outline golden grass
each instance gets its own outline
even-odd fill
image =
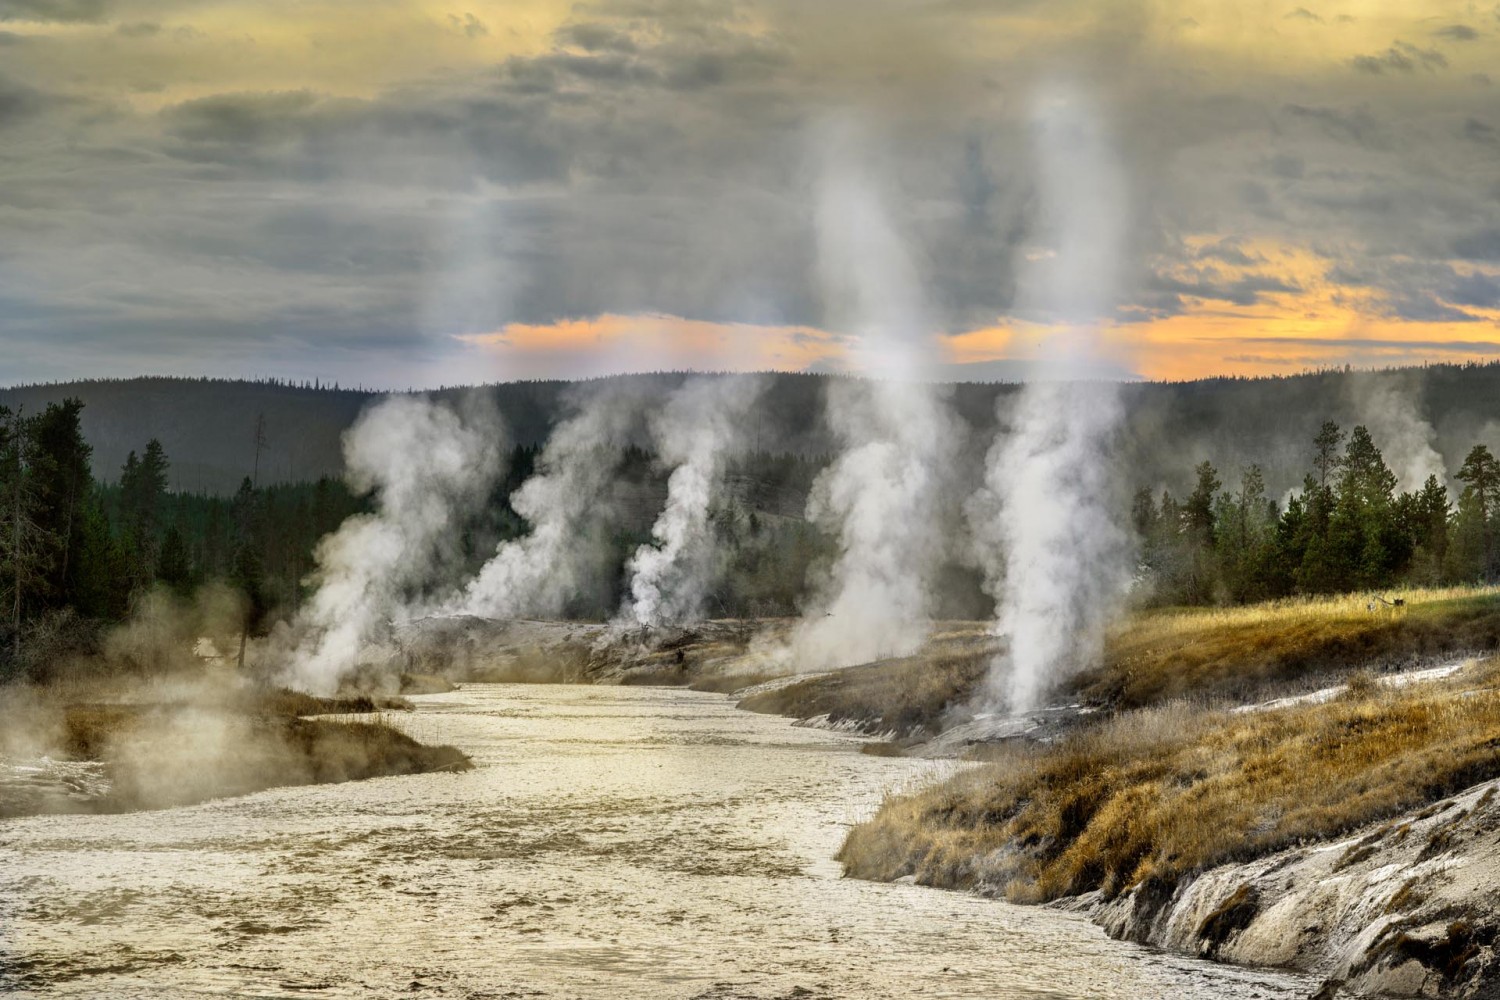
[[[1253,698],[1272,686],[1311,677],[1374,668],[1421,659],[1500,649],[1500,588],[1452,588],[1403,592],[1404,607],[1391,607],[1364,595],[1289,600],[1225,609],[1168,610],[1137,614],[1121,622],[1108,636],[1103,664],[1078,679],[1076,692],[1093,701],[1121,707],[1139,707],[1181,697]]]
[[[1186,698],[1205,703],[1259,700],[1326,685],[1361,672],[1500,649],[1500,588],[1404,591],[1402,608],[1393,608],[1364,595],[1288,600],[1228,609],[1168,609],[1132,614],[1110,630],[1101,664],[1067,681],[1054,697],[1116,709],[1140,708]],[[744,700],[743,709],[805,718],[826,715],[833,721],[853,722],[868,733],[894,733],[903,738],[929,736],[942,729],[950,710],[967,704],[1002,644],[977,623],[948,623],[918,655],[875,662],[808,679]]]
[[[888,800],[871,820],[852,829],[839,855],[850,876],[885,880],[914,874],[919,882],[955,888],[981,886],[1020,902],[1044,901],[1097,889],[1110,896],[1137,885],[1170,886],[1186,874],[1224,863],[1252,858],[1304,841],[1327,838],[1425,804],[1500,773],[1500,669],[1494,661],[1449,683],[1364,691],[1327,702],[1241,715],[1176,705],[1129,712],[1049,746],[1006,746],[989,762],[930,788]]]

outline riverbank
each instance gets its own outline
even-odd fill
[[[206,667],[197,671],[144,678],[114,678],[6,688],[0,719],[0,817],[53,813],[105,813],[183,805],[280,786],[325,783],[469,767],[468,756],[451,746],[426,746],[389,724],[387,713],[411,708],[399,697],[361,695],[328,699],[251,683],[224,668]]]
[[[1223,960],[1284,965],[1347,982],[1346,989],[1402,995],[1470,995],[1500,981],[1495,951],[1500,868],[1490,857],[1500,820],[1485,789],[1500,776],[1500,660],[1480,659],[1418,674],[1416,667],[1495,647],[1500,601],[1494,591],[1411,594],[1402,608],[1342,600],[1141,616],[1112,633],[1103,664],[1062,693],[1075,709],[1044,714],[1037,724],[975,726],[961,708],[963,672],[939,671],[954,687],[952,700],[920,729],[907,729],[908,752],[944,745],[982,763],[935,785],[893,797],[849,834],[839,856],[851,876],[967,889],[1024,903],[1066,902],[1089,910],[1115,936]],[[846,676],[836,686],[820,678],[774,692],[772,702],[807,704],[859,685]],[[855,670],[920,670],[916,663]]]

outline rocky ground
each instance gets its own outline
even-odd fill
[[[754,639],[769,647],[792,625],[792,620],[714,620],[649,628],[606,623],[445,616],[420,619],[397,626],[384,656],[389,671],[442,676],[454,681],[705,685],[725,690],[745,686],[789,670],[774,665],[752,647]]]
[[[1111,936],[1234,963],[1290,967],[1326,977],[1325,997],[1338,993],[1407,996],[1493,997],[1500,993],[1500,958],[1495,947],[1500,930],[1500,781],[1488,781],[1456,795],[1333,841],[1311,844],[1244,863],[1220,866],[1181,883],[1165,898],[1139,887],[1104,903],[1096,893],[1064,902],[1066,907],[1089,910]]]

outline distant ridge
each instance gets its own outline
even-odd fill
[[[1266,378],[1223,377],[1176,383],[1127,382],[1120,387],[1130,416],[1119,447],[1136,485],[1182,487],[1197,460],[1213,457],[1226,483],[1238,482],[1239,464],[1260,463],[1273,496],[1299,484],[1308,464],[1310,439],[1325,418],[1346,426],[1373,421],[1372,405],[1387,409],[1396,401],[1405,411],[1394,418],[1430,422],[1434,444],[1453,472],[1476,441],[1500,451],[1500,362],[1373,371],[1330,370]],[[0,405],[33,409],[72,396],[84,401],[83,429],[93,447],[95,475],[113,482],[127,454],[154,436],[161,440],[172,463],[171,485],[179,491],[229,493],[254,469],[256,420],[264,413],[266,446],[259,465],[262,484],[342,474],[340,436],[369,401],[386,393],[269,381],[142,377],[0,388]],[[822,417],[823,388],[836,374],[769,374],[770,386],[745,433],[754,448],[810,456],[827,455],[834,447]],[[636,381],[646,393],[667,394],[690,375],[682,372],[616,376],[586,382],[538,381],[437,390],[430,395],[452,399],[469,390],[490,393],[509,427],[506,445],[542,445],[574,389],[616,380]],[[1018,392],[1009,368],[959,366],[951,373],[965,380],[947,389],[954,409],[971,430],[960,461],[979,462],[995,425],[996,399]],[[1376,434],[1376,444],[1386,450],[1399,445]]]

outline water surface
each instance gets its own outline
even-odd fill
[[[868,997],[1235,998],[1306,997],[1313,984],[1286,974],[1216,966],[1111,941],[1082,917],[931,889],[843,880],[832,857],[849,823],[869,813],[886,789],[939,775],[950,763],[862,756],[858,739],[738,711],[722,696],[673,689],[475,685],[420,700],[419,711],[396,722],[421,740],[456,744],[475,758],[475,771],[274,790],[187,808],[112,816],[56,816],[0,821],[0,987],[38,996],[454,997],[459,998],[864,998]]]

